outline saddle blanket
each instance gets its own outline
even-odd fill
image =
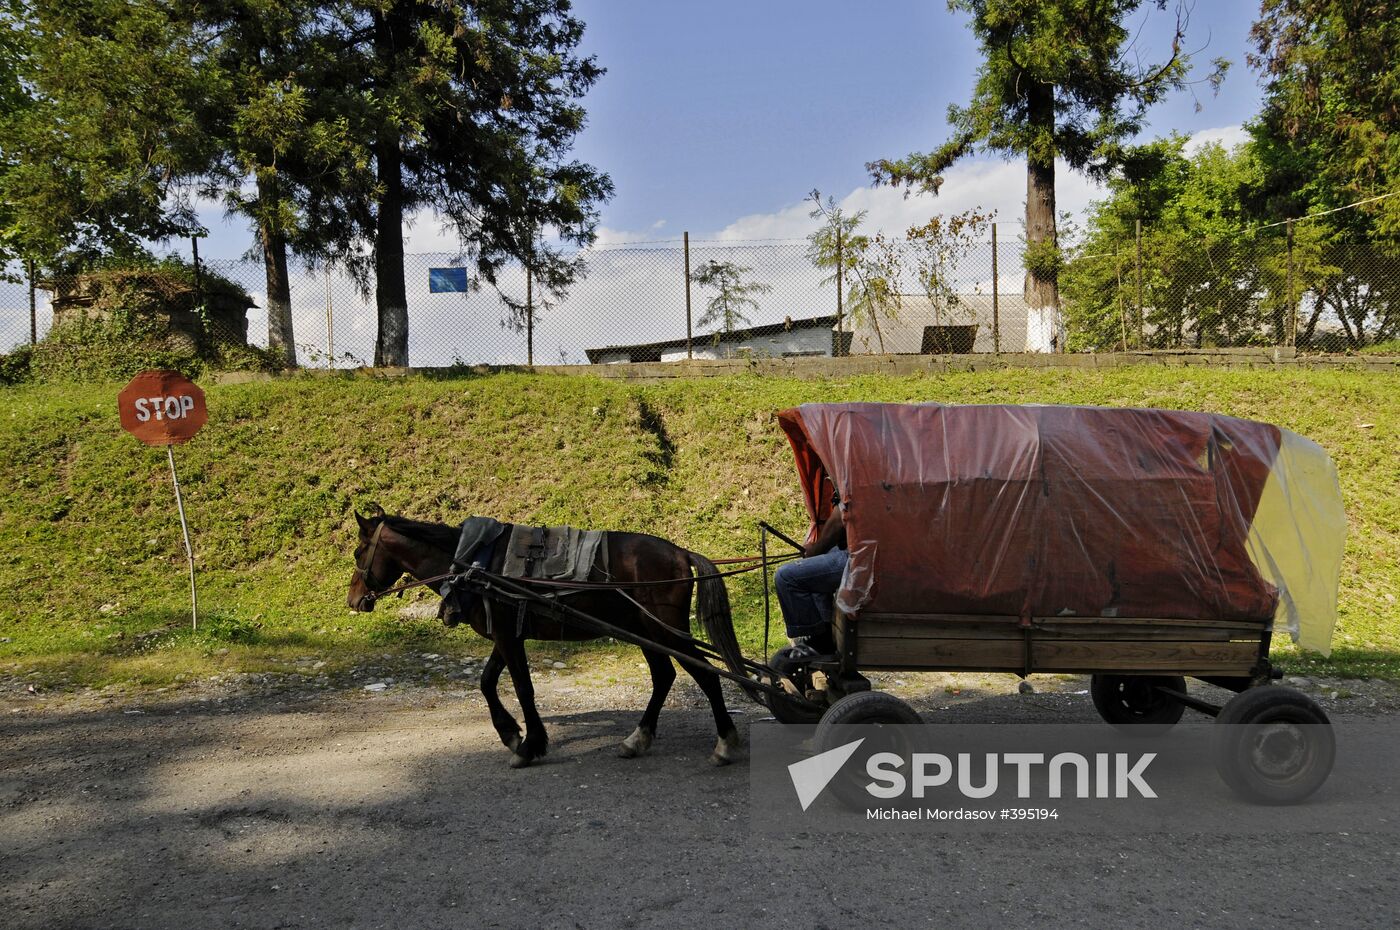
[[[507,551],[501,573],[508,577],[580,581],[588,580],[595,565],[605,577],[608,567],[607,531],[583,530],[569,526],[533,527],[518,524],[513,526],[507,542]]]

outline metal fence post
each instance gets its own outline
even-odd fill
[[[26,260],[28,287],[28,297],[30,317],[30,341],[31,345],[37,344],[37,322],[36,299],[35,264],[33,259]]]
[[[1296,348],[1297,326],[1297,308],[1294,295],[1294,236],[1293,217],[1288,217],[1286,223],[1287,259],[1286,270],[1287,282],[1286,286],[1288,311],[1287,334],[1288,345]]]
[[[994,221],[991,225],[992,271],[992,311],[993,343],[994,353],[999,355],[1001,351],[1000,334],[999,299],[998,253],[997,225]]]
[[[327,351],[327,368],[334,368],[333,329],[333,310],[330,267],[326,267],[326,329]]]
[[[688,231],[683,232],[684,256],[685,288],[687,331],[686,343],[687,353],[687,359],[693,359],[693,340],[691,294],[691,277],[689,239]]]
[[[533,367],[533,311],[532,288],[532,268],[527,263],[526,270],[526,283],[527,287],[526,314],[527,351],[527,366]]]
[[[834,355],[844,355],[843,341],[844,313],[843,287],[844,271],[843,232],[838,224],[836,232],[836,282],[837,304],[836,339]]]
[[[198,248],[199,235],[192,235],[191,238],[193,270],[196,300],[202,302],[202,274],[201,263]]]
[[[1126,308],[1124,299],[1121,262],[1118,246],[1115,242],[1114,251],[1115,272],[1116,280],[1116,300],[1119,312],[1122,349],[1125,353],[1128,349],[1128,339],[1126,321]]]
[[[1142,224],[1139,218],[1135,223],[1135,266],[1136,288],[1136,321],[1139,349],[1145,345],[1145,325],[1143,307],[1142,260]]]

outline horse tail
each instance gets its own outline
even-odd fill
[[[734,629],[727,589],[714,563],[698,553],[690,552],[687,557],[697,576],[696,587],[696,618],[702,626],[710,643],[715,647],[728,669],[735,674],[747,677],[745,663]]]

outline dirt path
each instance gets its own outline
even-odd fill
[[[677,690],[651,757],[619,760],[612,748],[632,727],[643,703],[640,690],[579,688],[564,681],[545,686],[540,696],[554,743],[546,765],[512,772],[474,692],[417,687],[222,698],[179,697],[148,704],[57,699],[40,708],[15,691],[0,698],[0,923],[9,928],[535,927],[684,927],[1021,926],[1045,923],[1096,926],[1395,926],[1400,892],[1400,851],[1392,836],[1178,836],[1050,838],[981,836],[760,837],[748,825],[746,765],[715,769],[705,763],[714,735],[694,688]],[[1000,693],[927,686],[919,703],[949,720],[1096,720],[1072,680],[1060,692],[1018,696],[1003,678]],[[1356,710],[1389,711],[1395,688],[1389,688]],[[740,718],[746,730],[759,708]]]

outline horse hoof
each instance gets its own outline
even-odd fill
[[[742,756],[742,745],[736,732],[728,737],[720,737],[717,741],[715,748],[710,757],[710,762],[716,766],[724,766],[740,760]]]
[[[520,769],[525,768],[531,765],[532,759],[518,753],[513,753],[509,762],[511,769]]]
[[[503,739],[504,745],[513,753],[517,753],[522,742],[522,735],[518,732],[508,739]]]
[[[639,727],[620,744],[618,753],[621,758],[633,758],[643,755],[651,748],[653,736]]]

